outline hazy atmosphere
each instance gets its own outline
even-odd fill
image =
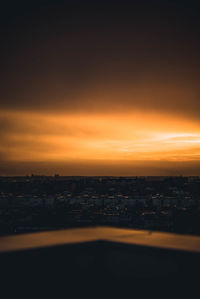
[[[1,66],[0,99],[0,175],[52,174],[57,173],[64,175],[200,175],[200,88],[199,84],[200,72],[199,58],[200,48],[199,36],[200,32],[199,6],[190,1],[122,1],[56,1],[34,1],[30,1],[26,4],[19,1],[9,5],[4,5],[1,14],[1,51],[0,62]]]

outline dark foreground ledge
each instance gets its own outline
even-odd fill
[[[184,295],[188,292],[188,296],[193,297],[199,294],[200,258],[200,237],[136,230],[122,229],[105,227],[74,229],[1,237],[0,244],[1,288],[5,290],[8,296],[14,290],[16,298],[23,296],[28,297],[34,294],[36,298],[47,298],[53,295],[54,298],[70,298],[79,297],[86,298],[89,294],[94,298],[99,297],[103,298],[107,297],[114,298],[118,295],[131,298],[138,294],[137,298],[153,295],[161,298],[165,295],[172,297]]]

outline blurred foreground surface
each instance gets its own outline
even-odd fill
[[[47,298],[51,295],[55,298],[84,298],[88,296],[104,298],[114,298],[118,297],[130,298],[134,297],[143,298],[147,296],[168,297],[187,295],[193,298],[198,292],[200,260],[200,237],[179,235],[167,233],[105,227],[95,227],[91,228],[70,229],[59,231],[53,231],[30,234],[0,237],[0,260],[2,277],[1,282],[2,289],[8,297],[14,292],[16,298],[34,296],[38,298]]]

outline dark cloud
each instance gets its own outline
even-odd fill
[[[199,97],[200,93],[199,80],[200,74],[199,59],[200,45],[199,38],[200,28],[199,7],[188,1],[52,1],[33,2],[7,7],[1,21],[2,34],[1,77],[1,107],[12,109],[64,111],[99,111],[143,108],[157,110],[165,110],[198,118],[200,109]]]

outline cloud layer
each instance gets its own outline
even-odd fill
[[[200,49],[199,35],[200,31],[200,8],[190,3],[175,1],[140,1],[50,1],[45,4],[35,1],[22,6],[5,7],[0,21],[2,32],[1,38],[0,73],[0,124],[1,128],[0,161],[4,167],[2,173],[13,163],[61,163],[87,165],[84,173],[96,173],[101,162],[106,170],[110,164],[116,163],[116,174],[119,173],[118,165],[130,174],[130,165],[150,165],[153,173],[159,160],[166,172],[168,164],[171,172],[182,162],[188,170],[196,174],[195,161],[197,166],[200,158],[200,87],[199,83],[200,73],[199,57]]]

